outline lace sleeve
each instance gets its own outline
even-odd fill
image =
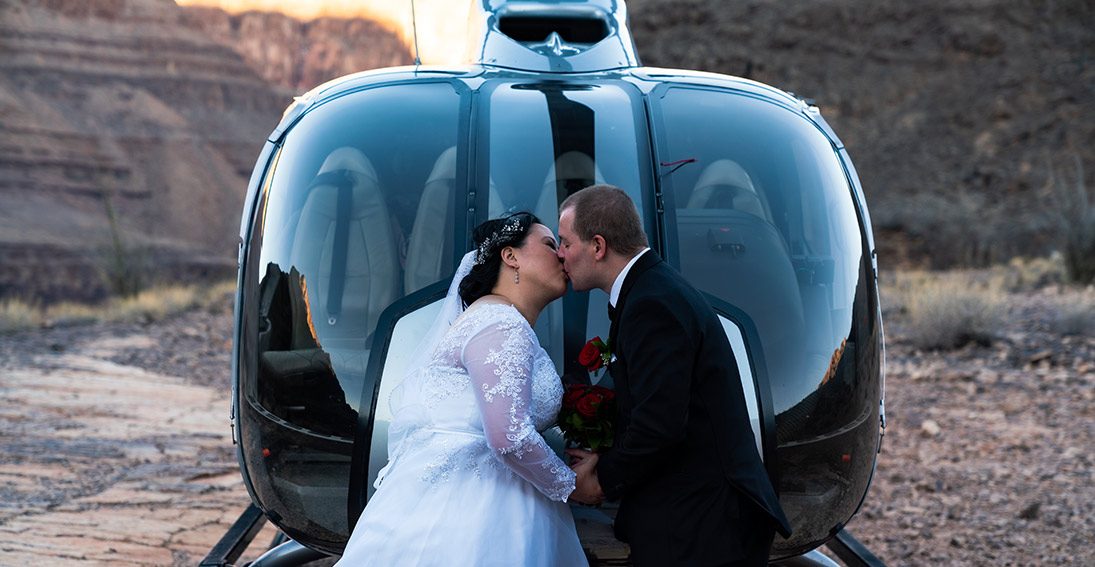
[[[530,413],[531,395],[530,375],[532,371],[535,344],[522,320],[511,320],[507,318],[493,323],[473,335],[464,347],[463,362],[470,375],[488,444],[506,465],[552,500],[565,501],[575,487],[575,474],[553,451],[535,427]]]

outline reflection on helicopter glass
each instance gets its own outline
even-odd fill
[[[277,417],[315,432],[345,438],[355,425],[357,414],[346,402],[345,393],[338,383],[329,354],[324,351],[318,342],[309,306],[305,279],[294,267],[287,275],[275,264],[270,264],[260,286],[259,380],[269,385],[258,391],[258,402]]]

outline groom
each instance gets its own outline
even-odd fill
[[[614,528],[617,538],[630,544],[634,566],[766,566],[775,530],[787,538],[791,531],[757,451],[734,355],[719,319],[704,297],[648,247],[637,209],[623,189],[599,184],[572,194],[560,205],[559,255],[576,292],[597,288],[609,294],[611,326],[609,336],[614,361],[608,367],[614,381],[619,410],[614,447],[598,457],[584,451],[568,450],[576,459],[577,487],[570,499],[583,503],[621,500]]]

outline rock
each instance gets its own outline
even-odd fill
[[[6,508],[16,513],[0,515],[0,539],[4,544],[4,565],[115,565],[121,563],[138,566],[197,564],[249,501],[235,462],[224,412],[226,392],[171,377],[88,357],[81,349],[69,347],[57,362],[64,368],[50,373],[20,365],[3,368],[5,394],[0,400],[0,416],[25,414],[17,437],[0,436],[0,452],[21,457],[0,467],[6,485],[0,489]],[[193,464],[196,455],[215,455],[220,462],[212,467]]]
[[[361,18],[344,18],[323,17],[305,21],[280,13],[251,10],[232,15],[219,8],[198,6],[184,7],[189,25],[230,46],[270,84],[287,87],[296,92],[304,92],[334,78],[364,70],[413,64],[414,56],[398,35],[378,22]]]
[[[1029,363],[1034,364],[1050,359],[1054,354],[1052,350],[1043,350],[1039,352],[1030,356],[1028,360]]]
[[[1025,520],[1033,520],[1038,518],[1039,513],[1041,506],[1041,502],[1035,501],[1025,507],[1019,512],[1018,517]]]
[[[100,271],[117,258],[131,261],[136,269],[156,269],[164,279],[191,280],[201,276],[218,277],[234,272],[235,242],[245,187],[257,153],[293,93],[265,82],[237,53],[204,34],[181,25],[183,10],[171,2],[156,0],[98,0],[94,2],[13,0],[0,5],[0,150],[0,200],[4,205],[0,230],[0,290],[46,301],[101,299],[108,291]],[[111,210],[122,230],[123,248],[111,248]]]

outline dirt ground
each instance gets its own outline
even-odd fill
[[[191,311],[156,323],[107,324],[37,330],[0,336],[0,565],[68,566],[73,565],[192,566],[197,565],[249,502],[236,465],[229,427],[231,308],[225,305],[212,310]],[[889,566],[1095,566],[1095,457],[1095,337],[1058,335],[1052,329],[1053,306],[1078,291],[1053,287],[1009,296],[1008,318],[989,346],[972,345],[950,352],[920,352],[910,345],[899,314],[887,318],[887,427],[875,478],[864,507],[847,528]],[[260,548],[275,534],[269,526],[252,547]]]

